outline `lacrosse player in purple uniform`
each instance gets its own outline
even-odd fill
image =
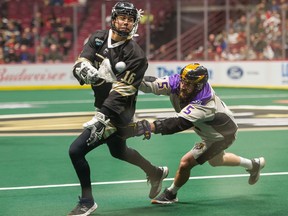
[[[172,185],[164,190],[162,194],[151,200],[152,204],[170,204],[178,201],[177,196],[177,192],[189,179],[191,169],[199,164],[201,165],[208,161],[209,164],[214,167],[219,166],[240,166],[245,168],[250,175],[248,182],[252,185],[258,181],[261,169],[265,166],[265,159],[262,157],[252,159],[252,160],[238,156],[232,153],[226,152],[227,148],[232,145],[235,140],[238,127],[233,117],[232,113],[226,105],[216,94],[208,82],[208,69],[197,63],[186,65],[179,74],[172,75],[168,77],[159,78],[151,77],[145,77],[139,89],[143,92],[169,96],[172,104],[176,112],[176,116],[164,119],[159,119],[150,124],[150,131],[156,134],[168,135],[192,128],[201,139],[198,143],[182,157]]]

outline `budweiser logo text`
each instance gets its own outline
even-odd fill
[[[62,72],[47,72],[43,71],[39,72],[29,72],[24,69],[22,71],[18,72],[9,72],[5,69],[0,69],[0,82],[19,81],[57,81],[55,80],[59,81],[64,79],[67,74],[66,74]]]

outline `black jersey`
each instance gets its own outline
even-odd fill
[[[100,80],[97,84],[93,84],[92,88],[94,92],[95,100],[94,106],[100,110],[100,111],[110,118],[111,122],[116,126],[125,126],[131,121],[135,112],[137,95],[139,86],[144,76],[146,70],[148,66],[148,62],[144,52],[136,42],[132,39],[121,42],[114,42],[109,35],[109,31],[111,35],[111,30],[101,30],[102,31],[97,31],[90,36],[79,57],[87,59],[97,68],[105,57],[110,60],[111,68],[117,79],[113,84]],[[119,73],[115,68],[116,63],[121,61],[125,62],[126,66],[125,70]]]

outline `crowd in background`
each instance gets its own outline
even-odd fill
[[[52,12],[50,17],[43,18],[42,13],[38,12],[31,16],[29,25],[22,26],[21,20],[9,19],[7,13],[9,0],[0,0],[0,64],[15,63],[47,63],[63,62],[71,49],[73,45],[73,31],[72,16],[56,16]],[[287,12],[287,5],[286,0],[261,0],[249,17],[244,13],[236,19],[230,19],[229,29],[224,29],[219,33],[210,33],[208,40],[208,60],[264,60],[281,59],[283,47],[282,40],[281,10],[285,9]],[[203,53],[203,48],[202,46],[195,50],[191,50],[190,54],[182,57],[185,60],[200,60],[204,58]],[[46,5],[64,6],[65,0],[43,0]],[[288,33],[288,26],[285,27]],[[249,31],[246,30],[249,25]]]
[[[20,19],[8,19],[7,17],[8,5],[9,1],[1,1],[0,28],[0,64],[15,63],[23,63],[21,64],[29,63],[53,63],[62,62],[73,44],[73,27],[71,17],[57,17],[52,12],[50,17],[44,19],[41,12],[37,12],[33,15],[31,17],[29,25],[23,25]],[[44,1],[48,4],[54,3],[58,6],[60,1]]]
[[[253,10],[248,19],[247,14],[243,14],[235,20],[231,19],[230,20],[228,32],[225,28],[219,34],[211,33],[208,38],[208,60],[227,60],[231,61],[240,60],[264,60],[281,59],[283,55],[282,54],[283,47],[282,40],[282,30],[281,13],[282,9],[287,10],[287,4],[286,0],[262,0]],[[198,49],[193,51],[185,57],[185,60],[199,59],[203,58],[203,46]],[[286,28],[286,41],[288,41],[288,18],[286,22],[287,26],[283,26]],[[286,53],[288,48],[286,47]]]
[[[216,59],[218,58],[226,60],[263,60],[282,59],[282,36],[281,7],[288,6],[285,4],[285,0],[281,0],[281,5],[276,0],[272,0],[271,2],[262,0],[261,4],[258,4],[255,10],[255,14],[252,14],[249,20],[243,15],[237,20],[235,22],[231,21],[231,27],[227,35],[227,42],[231,47],[229,52],[223,51],[219,56],[215,55]],[[249,34],[248,36],[245,27],[246,26],[249,21]],[[249,40],[249,46],[247,46],[247,40]]]

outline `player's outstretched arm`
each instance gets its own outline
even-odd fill
[[[127,139],[131,137],[140,136],[144,136],[143,139],[143,140],[147,139],[148,141],[151,137],[152,130],[151,125],[151,123],[144,119],[144,120],[139,121],[131,123],[125,128],[119,129],[120,131],[121,129],[120,133],[123,137],[123,138]]]

